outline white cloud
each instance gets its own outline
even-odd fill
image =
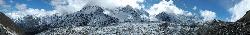
[[[38,9],[29,8],[29,9],[24,10],[26,11],[17,11],[10,13],[6,13],[8,16],[14,19],[26,16],[27,15],[33,15],[37,17],[39,17],[51,15],[55,13],[51,11],[52,12],[48,11],[47,11],[43,9]]]
[[[10,10],[8,9],[11,9],[11,6],[7,4],[6,4],[4,0],[0,0],[0,9],[1,7],[0,11],[2,12],[6,12]]]
[[[0,5],[2,5],[6,3],[2,0],[0,0]]]
[[[177,14],[184,14],[185,10],[184,12],[183,10],[179,8],[174,5],[172,0],[168,1],[162,0],[162,2],[161,0],[159,4],[155,4],[148,10],[146,11],[151,15],[156,15],[162,12],[172,13]]]
[[[4,0],[0,0],[0,7],[10,7],[10,6],[6,4]]]
[[[25,11],[27,9],[27,5],[25,4],[16,4],[16,8],[21,11]]]
[[[185,13],[186,16],[190,16],[193,14],[191,12],[185,11],[177,7],[176,7],[175,3],[174,5],[172,0],[169,1],[163,0],[161,1],[157,4],[155,4],[149,9],[146,11],[150,14],[150,18],[149,16],[150,20],[155,21],[153,20],[158,20],[155,18],[155,14],[156,15],[162,12],[171,13],[178,15],[184,15]]]
[[[189,12],[184,15],[188,16],[190,16],[194,15],[190,12]]]
[[[195,6],[191,9],[196,10],[198,8]]]
[[[83,0],[52,0],[51,3],[54,7],[55,11],[59,13],[70,13],[75,12],[79,10],[84,6],[86,2],[83,2]]]
[[[233,7],[229,9],[230,13],[232,14],[231,18],[231,22],[237,21],[239,19],[244,16],[247,11],[250,10],[250,0],[243,0],[237,4]]]
[[[215,19],[216,15],[216,13],[208,10],[203,10],[201,11],[200,12],[201,16],[205,19],[202,20],[207,21]]]
[[[54,14],[54,11],[47,11],[43,9],[39,9],[27,8],[27,5],[25,4],[16,4],[15,8],[16,7],[19,11],[15,11],[10,13],[6,13],[8,16],[14,19],[26,16],[27,15],[33,15],[37,17],[46,16],[46,15],[50,15]]]
[[[0,7],[11,7],[7,4],[6,4],[4,0],[0,0]]]
[[[93,3],[99,6],[110,8],[117,7],[124,7],[128,5],[132,6],[134,8],[138,8],[138,9],[142,8],[140,5],[140,3],[144,2],[144,0],[92,0],[95,2],[91,2],[87,4],[93,4]]]

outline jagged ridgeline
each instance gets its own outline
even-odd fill
[[[250,27],[248,16],[250,13],[247,12],[245,16],[236,22],[226,22],[218,20],[208,21],[204,21],[200,20],[203,18],[196,16],[191,16],[181,15],[170,13],[163,12],[157,15],[156,14],[157,21],[149,21],[149,15],[146,11],[138,9],[133,8],[130,6],[122,7],[114,9],[107,9],[102,7],[96,6],[86,6],[79,11],[72,13],[65,13],[61,15],[50,15],[41,17],[37,17],[32,15],[28,15],[24,17],[16,19],[12,19],[12,20],[6,16],[1,16],[5,14],[0,13],[0,20],[1,25],[0,28],[0,33],[4,35],[5,34],[9,34],[9,33],[5,31],[12,31],[18,34],[19,35],[102,35],[102,34],[106,35],[110,35],[114,34],[119,35],[130,35],[128,34],[137,35],[146,35],[150,34],[157,35],[232,35],[246,35],[250,33],[249,30],[250,32],[249,25]],[[3,29],[5,28],[11,28],[9,29]],[[14,26],[8,26],[10,25],[8,24],[12,25]]]

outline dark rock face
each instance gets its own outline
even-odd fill
[[[7,30],[13,33],[22,34],[23,34],[23,30],[22,30],[18,27],[16,25],[11,19],[1,12],[0,13],[0,21],[1,25],[5,27],[6,29],[7,27]]]
[[[25,34],[26,35],[32,35],[40,32],[46,29],[47,28],[44,28],[40,27],[44,25],[39,25],[39,24],[41,20],[40,18],[28,15],[28,16],[23,17],[23,19],[18,22],[16,22],[17,26],[24,30]]]
[[[170,14],[163,12],[157,15],[156,16],[157,19],[163,21],[173,22],[177,22],[178,21],[174,14]]]
[[[249,21],[250,19],[249,18],[250,14],[249,10],[242,18],[235,22],[227,22],[214,20],[213,22],[209,23],[208,23],[212,28],[207,30],[208,32],[206,34],[222,35],[249,35],[250,33],[250,25]]]
[[[103,10],[104,11],[101,7],[97,6],[87,6],[83,8],[79,11],[78,12],[78,13],[87,14],[103,14]]]
[[[235,22],[249,22],[250,20],[250,10],[248,11],[247,11],[245,15],[240,19]]]
[[[115,23],[118,22],[118,19],[114,17],[112,17],[103,13],[104,10],[100,7],[96,6],[87,6],[80,11],[79,12],[81,13],[85,13],[89,14],[90,18],[89,16],[89,23],[86,25],[95,26],[107,26],[111,24],[111,23]]]
[[[176,15],[172,13],[171,13],[161,12],[163,13],[158,13],[160,14],[156,15],[155,19],[156,17],[159,21],[163,21],[167,23],[163,23],[163,24],[159,26],[164,26],[162,27],[169,25],[169,23],[181,24],[183,26],[190,26],[192,28],[196,27],[199,21],[196,21],[200,19],[200,17],[189,16],[181,15]]]
[[[182,35],[198,35],[197,29],[199,29],[201,22],[199,21],[201,17],[188,16],[184,15],[178,15],[171,13],[161,12],[163,13],[158,13],[160,14],[156,15],[155,19],[156,18],[160,21],[162,21],[166,23],[161,23],[159,26],[162,28],[159,30],[166,31],[166,33],[165,31],[166,35],[168,34],[172,35],[170,34],[175,35],[173,34]]]
[[[250,25],[246,25],[246,23],[236,22],[227,22],[219,21],[215,21],[211,23],[209,23],[207,24],[211,27],[204,27],[199,29],[209,28],[211,29],[203,30],[203,32],[207,32],[205,33],[201,33],[199,34],[204,34],[217,35],[248,35],[250,32]]]
[[[3,28],[5,27],[2,25],[0,25],[0,35],[10,35],[12,34],[8,33],[8,30]]]
[[[202,17],[189,16],[185,15],[181,15],[170,13],[163,12],[158,14],[157,14],[155,18],[156,18],[160,21],[164,21],[174,23],[185,23],[183,24],[188,23],[192,23],[201,22],[196,20],[200,20],[201,18]]]
[[[196,23],[195,20],[194,21],[192,18],[194,17],[185,17],[183,18],[182,16],[169,14],[164,12],[163,12],[157,15],[156,16],[157,19],[161,21],[162,21],[166,22],[161,24],[162,25],[158,25],[163,28],[161,29],[166,29],[167,31],[171,31],[172,30],[167,30],[168,28],[169,27],[174,26],[172,27],[179,26],[185,28],[196,29],[194,30],[179,30],[183,32],[179,34],[181,34],[186,35],[184,34],[195,35],[193,34],[200,35],[249,35],[250,33],[250,29],[249,18],[250,14],[248,11],[245,16],[244,16],[239,20],[235,22],[228,22],[217,20],[210,21],[206,22],[203,22],[202,25],[199,25],[199,22]],[[189,33],[191,32],[196,32],[194,33]],[[195,19],[200,19],[198,18],[194,18]],[[192,19],[191,21],[188,19]]]

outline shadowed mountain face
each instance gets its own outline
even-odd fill
[[[5,30],[6,30],[10,31],[11,33],[22,34],[23,32],[23,30],[22,30],[18,27],[16,25],[11,19],[4,14],[5,13],[0,12],[0,22],[1,26],[4,26],[0,28],[2,28],[1,30],[4,30],[3,28],[7,28]],[[5,31],[5,34],[4,31],[1,31],[1,35],[7,35],[7,31]]]
[[[246,11],[246,14],[240,19],[235,22],[226,22],[218,20],[214,20],[213,22],[207,23],[213,28],[206,30],[209,31],[204,34],[206,34],[221,35],[249,35],[250,33],[250,22],[249,24],[250,20],[250,11],[249,13],[250,9],[247,13]]]
[[[112,34],[125,35],[129,34],[140,35],[146,34],[163,35],[246,35],[250,33],[250,22],[249,24],[250,19],[250,15],[249,11],[240,19],[238,21],[234,22],[226,22],[218,20],[208,21],[206,22],[198,21],[202,18],[193,16],[177,15],[163,12],[155,16],[157,17],[154,17],[158,19],[158,21],[150,21],[146,18],[144,17],[148,17],[148,13],[142,10],[136,9],[135,9],[130,6],[123,7],[112,10],[113,9],[107,9],[97,6],[87,6],[83,8],[82,9],[82,10],[72,13],[68,13],[61,15],[53,15],[42,17],[36,17],[32,15],[28,15],[24,17],[18,19],[14,19],[14,22],[9,18],[2,13],[0,11],[0,24],[1,22],[0,29],[0,35],[3,33],[5,33],[3,35],[8,34],[6,31],[10,31],[15,32],[18,34],[23,35],[21,34],[28,35],[57,35],[55,34],[62,35],[87,35],[85,34],[89,35],[108,34],[106,35]],[[110,12],[107,14],[103,13],[107,11]],[[3,29],[3,27],[7,28],[8,29]]]
[[[240,19],[235,22],[250,22],[250,10],[248,11],[247,11],[245,15]]]

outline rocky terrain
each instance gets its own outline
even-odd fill
[[[228,22],[217,20],[216,19],[211,21],[203,21],[199,20],[202,18],[195,16],[191,16],[179,15],[168,13],[163,12],[159,14],[154,17],[158,19],[158,21],[149,21],[148,17],[149,15],[148,13],[142,10],[136,9],[133,8],[129,6],[118,8],[113,10],[111,9],[107,9],[97,6],[86,6],[81,10],[74,13],[68,13],[60,15],[54,15],[42,17],[37,17],[30,15],[28,15],[22,18],[16,19],[11,19],[6,16],[2,13],[0,13],[0,24],[1,22],[0,29],[0,34],[3,35],[11,35],[15,34],[22,35],[114,35],[163,35],[246,35],[250,34],[250,22],[249,24],[250,11],[247,12],[242,18],[235,22]],[[107,13],[103,12],[108,12],[108,15]]]

